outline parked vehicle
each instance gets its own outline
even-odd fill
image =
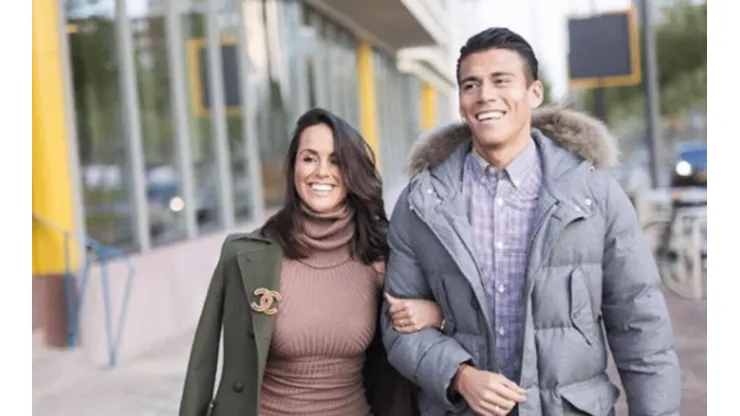
[[[707,182],[707,148],[706,143],[687,143],[681,145],[678,149],[674,171],[672,178],[671,184],[673,188],[696,187],[701,187],[706,188]]]

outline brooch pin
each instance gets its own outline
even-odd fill
[[[259,298],[259,303],[253,301],[250,305],[253,310],[257,312],[263,313],[269,316],[275,315],[278,311],[276,307],[273,307],[273,303],[281,301],[282,297],[279,292],[272,290],[264,288],[259,288],[253,293],[261,298]]]

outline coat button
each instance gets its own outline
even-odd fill
[[[233,388],[236,392],[241,393],[243,390],[243,384],[240,382],[236,382],[235,384],[234,382]]]

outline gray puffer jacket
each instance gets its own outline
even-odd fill
[[[520,416],[611,415],[620,392],[605,373],[610,346],[626,392],[630,416],[678,415],[680,400],[680,370],[673,343],[673,334],[654,259],[641,234],[632,205],[608,169],[617,163],[616,140],[593,118],[568,110],[548,108],[538,110],[533,119],[533,136],[543,164],[544,182],[536,213],[535,228],[530,247],[525,286],[526,323],[522,341],[523,360],[519,384],[528,391],[527,401],[519,406]],[[471,145],[470,132],[464,125],[454,125],[436,131],[417,145],[409,165],[414,178],[401,194],[392,215],[389,236],[391,251],[386,273],[387,290],[398,297],[434,299],[443,309],[446,322],[443,332],[429,328],[413,334],[397,334],[384,313],[383,335],[390,362],[405,376],[421,387],[420,406],[423,416],[473,414],[464,403],[451,403],[446,393],[459,363],[471,360],[477,367],[495,371],[500,366],[489,358],[496,343],[489,306],[475,259],[471,232],[460,193],[463,160]]]

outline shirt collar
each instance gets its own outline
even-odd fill
[[[538,157],[534,141],[530,138],[524,150],[517,155],[503,170],[508,176],[513,185],[518,188],[536,162]],[[499,171],[487,162],[476,150],[471,148],[471,152],[472,160],[471,164],[476,174],[481,175],[492,174],[494,175]]]

